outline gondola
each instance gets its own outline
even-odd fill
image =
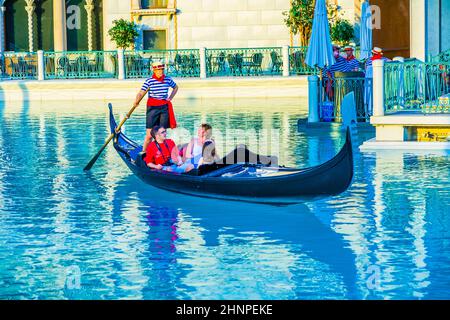
[[[144,182],[158,188],[173,192],[196,196],[230,200],[277,204],[293,204],[337,195],[345,191],[350,186],[353,175],[353,159],[351,139],[349,130],[347,129],[346,142],[338,154],[328,161],[317,166],[303,169],[289,168],[278,166],[276,157],[262,156],[251,152],[245,147],[239,147],[213,165],[202,167],[198,170],[194,170],[188,173],[174,173],[147,168],[142,158],[142,146],[131,140],[121,132],[116,133],[112,143],[119,155],[132,172]],[[111,104],[109,105],[111,134],[116,131],[117,124],[114,117]]]

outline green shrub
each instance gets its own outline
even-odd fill
[[[123,18],[119,20],[113,20],[113,28],[109,29],[108,33],[111,38],[116,44],[117,47],[124,49],[134,46],[135,40],[138,34],[136,27],[137,27],[135,23],[131,21],[124,20]]]

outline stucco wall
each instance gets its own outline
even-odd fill
[[[112,21],[118,19],[122,18],[130,21],[131,15],[130,16],[131,8],[131,2],[128,0],[103,0],[103,32],[104,50],[111,50],[116,48],[114,43],[113,43],[108,35],[108,31],[113,25]]]
[[[285,26],[282,12],[289,10],[290,0],[177,0],[177,7],[179,11],[178,20],[178,48],[219,47],[246,47],[279,46],[289,44],[290,40],[289,29]]]

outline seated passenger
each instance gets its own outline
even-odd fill
[[[198,165],[199,160],[202,156],[202,152],[205,141],[211,138],[212,134],[212,127],[208,124],[202,124],[198,130],[198,136],[192,139],[187,146],[186,150],[184,155],[186,160],[188,160],[194,165]]]
[[[187,172],[193,169],[193,165],[188,163],[183,163],[178,150],[173,140],[169,139],[166,139],[167,132],[165,128],[160,126],[156,126],[152,128],[151,134],[154,140],[149,144],[146,151],[146,155],[144,159],[148,167],[154,169],[180,173]]]
[[[221,159],[217,156],[215,147],[215,143],[211,140],[207,140],[204,144],[202,150],[202,157],[199,159],[198,166],[199,167],[203,165],[211,165],[215,163],[215,161]]]

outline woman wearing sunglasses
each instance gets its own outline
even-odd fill
[[[162,170],[173,172],[182,173],[187,172],[193,169],[193,165],[189,163],[183,163],[182,159],[179,154],[179,150],[173,140],[166,138],[167,132],[165,128],[161,126],[154,126],[152,129],[152,136],[154,140],[149,144],[146,150],[146,154],[144,160],[147,164],[147,166],[153,169]]]

